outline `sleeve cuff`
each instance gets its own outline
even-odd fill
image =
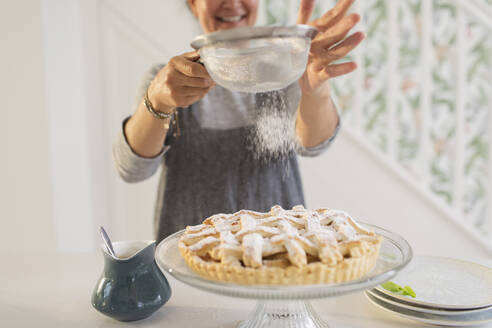
[[[130,146],[126,137],[124,130],[125,125],[129,118],[128,116],[123,122],[122,127],[116,138],[113,147],[113,160],[121,177],[128,182],[136,182],[141,181],[149,177],[155,173],[160,165],[165,154],[171,147],[167,145],[163,147],[159,154],[151,158],[143,157],[134,152]]]
[[[124,144],[126,147],[125,152],[131,152],[131,155],[136,157],[140,159],[141,160],[154,160],[163,157],[166,152],[170,149],[170,145],[164,145],[160,152],[156,155],[152,157],[144,157],[138,154],[133,150],[129,144],[127,137],[125,133],[125,126],[127,122],[131,117],[132,116],[127,116],[129,117],[125,118],[122,124],[121,134],[119,135],[123,137]]]

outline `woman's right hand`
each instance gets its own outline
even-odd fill
[[[215,84],[210,76],[204,66],[197,62],[200,57],[198,52],[194,51],[171,58],[167,65],[159,72],[151,83],[148,90],[149,99],[156,111],[167,113],[171,113],[177,107],[187,107],[201,99],[212,89]]]

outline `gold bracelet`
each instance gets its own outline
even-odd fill
[[[181,133],[178,121],[178,113],[176,108],[175,107],[172,113],[165,113],[156,111],[153,106],[149,99],[148,94],[148,87],[147,89],[144,96],[144,103],[147,109],[154,117],[162,120],[166,120],[169,119],[169,121],[164,124],[164,127],[167,131],[170,127],[170,124],[171,120],[174,127],[174,136],[176,137],[181,135]]]
[[[171,119],[174,115],[176,113],[176,109],[174,109],[172,113],[166,113],[160,112],[155,110],[152,104],[149,99],[148,94],[148,87],[147,89],[144,96],[144,103],[147,109],[155,118],[162,119]]]

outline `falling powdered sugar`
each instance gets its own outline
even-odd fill
[[[266,160],[280,160],[289,157],[296,149],[298,144],[295,129],[295,116],[288,109],[288,105],[286,99],[286,91],[284,89],[267,93],[257,94],[256,120],[250,136],[250,145],[252,146],[254,155],[257,159]]]

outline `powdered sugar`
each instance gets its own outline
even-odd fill
[[[250,136],[250,141],[256,158],[266,160],[276,160],[285,158],[294,153],[298,144],[295,129],[295,115],[289,110],[285,90],[280,90],[267,93],[261,94],[260,99],[257,103],[255,123]]]

